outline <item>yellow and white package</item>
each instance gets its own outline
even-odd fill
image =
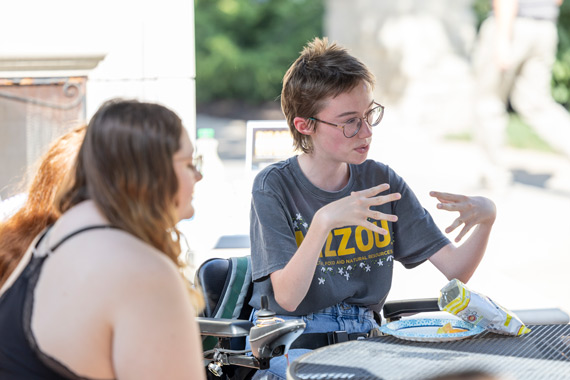
[[[465,321],[478,325],[486,329],[497,333],[516,336],[525,334],[531,332],[516,315],[494,302],[489,298],[483,295],[470,290],[459,280],[453,279],[441,289],[438,303],[440,310],[456,315]]]

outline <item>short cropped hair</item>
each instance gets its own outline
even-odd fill
[[[315,38],[305,46],[300,55],[284,75],[281,96],[281,106],[294,140],[294,148],[308,154],[313,151],[313,144],[310,136],[299,133],[296,129],[294,123],[294,117],[300,117],[306,118],[313,117],[320,112],[325,105],[325,101],[351,90],[364,81],[372,91],[376,82],[374,76],[362,62],[348,53],[346,49],[334,43],[329,44],[327,37],[321,39]]]

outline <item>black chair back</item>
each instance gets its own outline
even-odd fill
[[[206,303],[205,308],[201,316],[215,318],[238,319],[249,319],[252,309],[248,304],[252,294],[251,265],[250,255],[241,257],[221,258],[213,258],[208,260],[201,264],[196,273],[195,283],[201,287]]]

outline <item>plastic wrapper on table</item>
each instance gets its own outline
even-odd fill
[[[497,333],[516,336],[525,334],[531,332],[514,313],[499,305],[486,296],[468,289],[467,286],[457,279],[453,279],[441,289],[438,303],[440,310],[448,312],[457,316],[466,321]]]

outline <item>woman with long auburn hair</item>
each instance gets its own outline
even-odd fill
[[[28,189],[19,199],[25,199],[21,207],[11,216],[7,220],[0,222],[0,288],[7,279],[11,272],[15,269],[26,250],[36,236],[44,229],[55,222],[60,214],[54,204],[54,199],[59,188],[64,181],[65,176],[69,174],[84,136],[86,126],[82,125],[72,129],[54,141],[49,147],[47,151],[38,161],[35,175]]]
[[[29,263],[21,270],[15,270],[0,291],[0,375],[7,374],[14,380],[32,377],[58,379],[205,379],[198,327],[193,318],[203,305],[199,293],[188,285],[181,272],[183,265],[178,259],[180,254],[180,235],[176,227],[177,221],[193,216],[192,197],[194,186],[202,177],[194,165],[194,149],[179,117],[165,106],[135,101],[115,100],[103,104],[89,122],[73,171],[55,201],[61,216],[34,239],[23,260]]]

